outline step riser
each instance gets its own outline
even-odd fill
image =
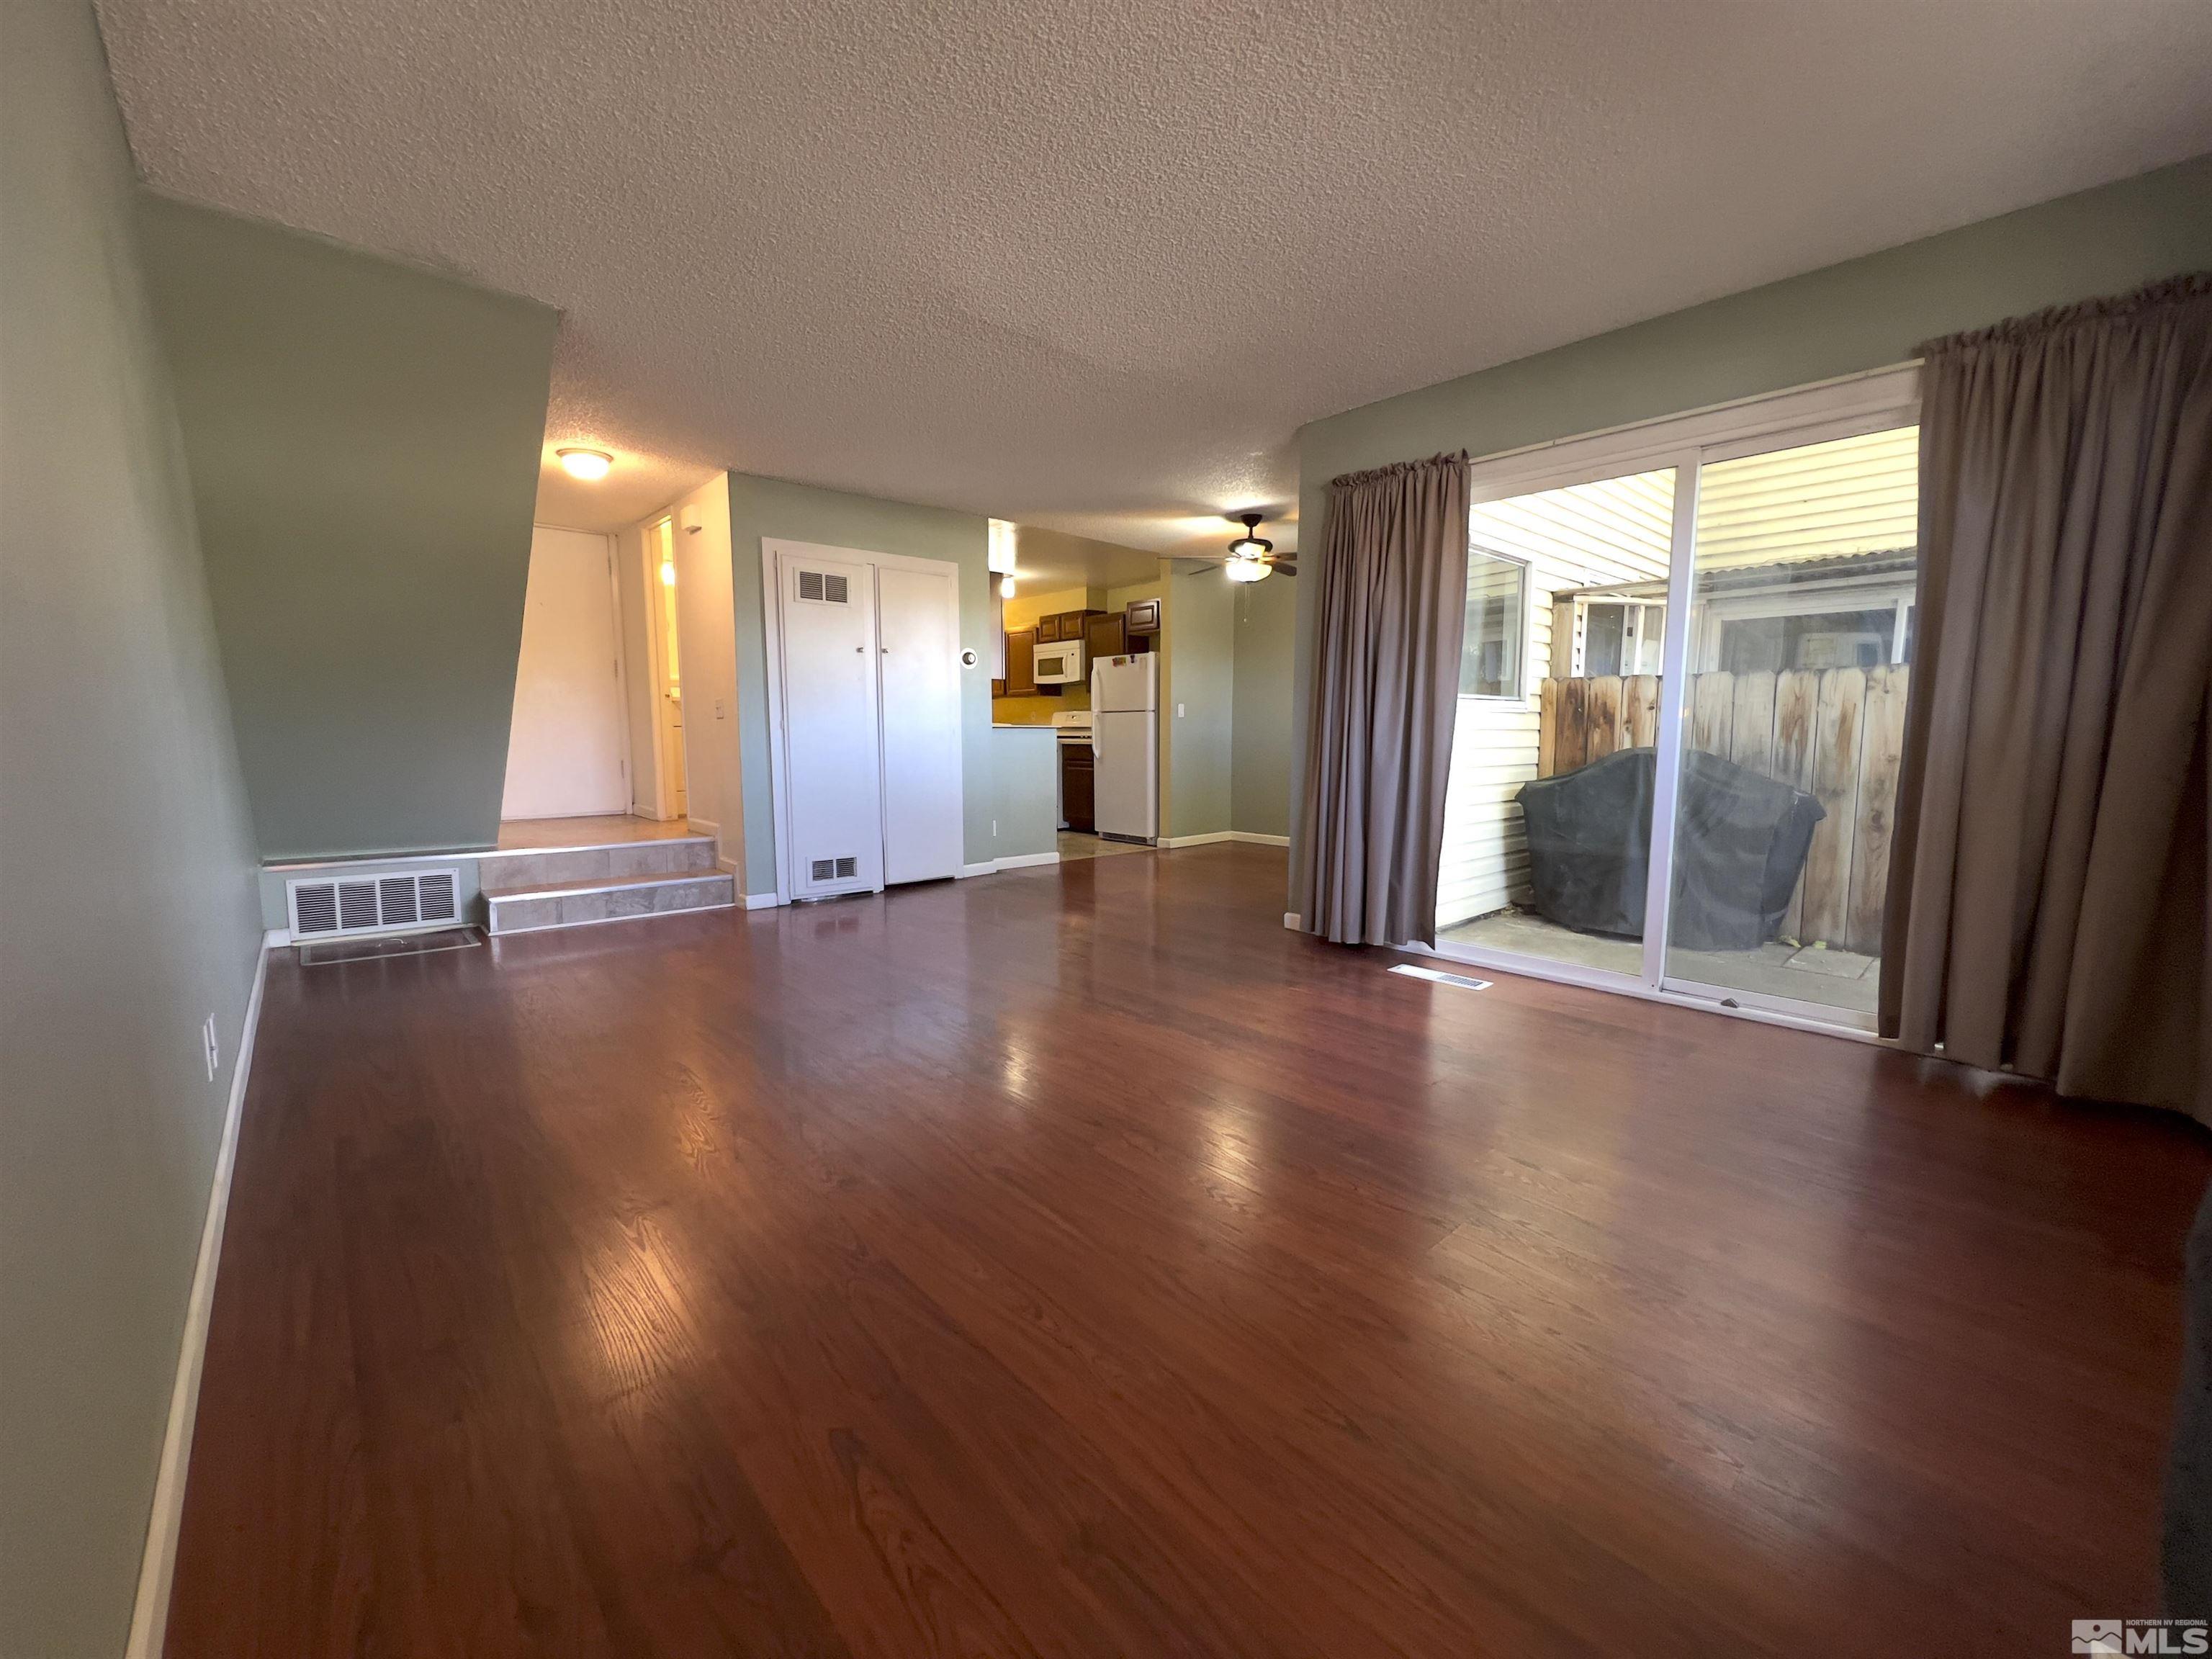
[[[728,907],[735,902],[734,878],[724,873],[696,881],[644,887],[617,888],[603,891],[494,900],[489,906],[489,932],[497,936],[640,916]]]
[[[713,872],[716,869],[714,845],[711,839],[641,842],[611,848],[538,854],[514,854],[481,860],[480,878],[487,886],[517,887],[570,882],[582,883],[625,877]]]

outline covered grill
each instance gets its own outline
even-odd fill
[[[1754,949],[1777,935],[1802,870],[1814,829],[1826,813],[1815,797],[1714,755],[1693,750],[1686,757],[1677,833],[1670,945],[1702,951]],[[1530,781],[1519,791],[1530,853],[1535,911],[1553,921],[1581,932],[1643,937],[1657,757],[1650,747],[1620,750],[1568,774]]]

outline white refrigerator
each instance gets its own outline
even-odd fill
[[[1158,658],[1153,653],[1097,658],[1091,673],[1096,830],[1103,836],[1154,843],[1158,836]]]

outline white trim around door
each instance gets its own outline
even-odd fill
[[[1689,713],[1681,689],[1688,684],[1698,499],[1704,465],[1912,424],[1917,422],[1919,364],[1913,362],[1486,458],[1470,466],[1471,502],[1475,505],[1670,467],[1674,474],[1668,582],[1668,623],[1662,656],[1661,705],[1642,957],[1638,973],[1596,969],[1455,942],[1397,947],[1481,967],[1863,1040],[1874,1040],[1871,1018],[1838,1008],[1689,981],[1667,971],[1679,781]]]

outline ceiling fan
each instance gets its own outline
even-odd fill
[[[1243,583],[1256,582],[1276,572],[1292,576],[1297,576],[1296,552],[1276,554],[1272,542],[1256,534],[1263,515],[1256,511],[1224,515],[1242,526],[1243,533],[1231,542],[1221,560],[1199,560],[1193,562],[1218,564],[1230,580]]]

